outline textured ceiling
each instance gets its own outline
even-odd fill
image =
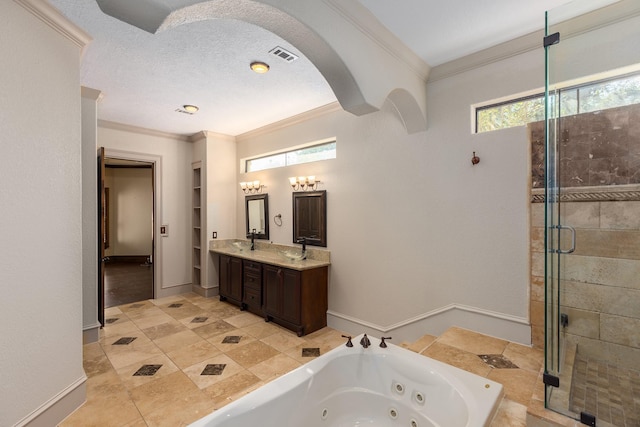
[[[188,135],[205,130],[231,135],[237,135],[334,102],[336,97],[324,78],[312,63],[293,46],[271,32],[252,24],[232,19],[215,19],[174,26],[170,21],[154,35],[103,13],[94,0],[48,0],[61,12],[93,37],[93,41],[87,48],[81,64],[81,84],[101,91],[103,96],[98,109],[98,119],[167,132]],[[542,28],[545,10],[569,2],[565,0],[516,1],[512,0],[358,0],[367,8],[389,29],[428,64],[434,66]],[[108,0],[140,2],[140,13],[145,14],[149,5],[172,11],[198,2],[194,0]],[[278,45],[299,56],[298,60],[288,63],[267,53]],[[249,68],[249,63],[256,60],[267,62],[272,67],[268,74],[256,75]],[[186,103],[200,106],[200,111],[193,116],[174,111]],[[580,0],[581,4],[594,8],[606,0]],[[261,3],[244,1],[245,8],[253,3],[256,13],[264,13]]]

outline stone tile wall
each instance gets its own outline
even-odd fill
[[[561,159],[561,185],[568,187],[588,187],[575,200],[562,202],[562,223],[576,228],[577,244],[575,252],[562,257],[561,311],[569,315],[569,324],[566,330],[567,340],[578,345],[578,352],[585,357],[609,361],[623,367],[640,370],[640,202],[635,194],[640,176],[640,106],[631,106],[574,116],[562,124]],[[544,203],[531,203],[531,278],[530,309],[532,328],[532,341],[535,347],[544,348]],[[544,186],[544,140],[543,123],[530,124],[530,135],[532,147],[532,188]],[[632,187],[625,197],[623,192],[608,199],[596,195],[608,193],[619,185]]]

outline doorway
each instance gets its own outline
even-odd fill
[[[105,250],[104,277],[104,304],[105,308],[141,301],[154,298],[154,231],[155,227],[154,208],[155,191],[154,178],[154,163],[111,157],[105,157],[105,195],[104,218],[105,226],[103,242]]]

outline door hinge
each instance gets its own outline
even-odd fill
[[[543,38],[543,47],[545,48],[552,45],[557,44],[559,43],[560,39],[560,34],[561,33],[558,32],[551,34]]]
[[[560,382],[559,377],[549,374],[545,373],[544,375],[543,373],[543,383],[546,385],[552,386],[558,388],[560,384]]]

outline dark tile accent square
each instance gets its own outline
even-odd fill
[[[200,375],[221,375],[226,367],[226,364],[207,364],[206,366]]]
[[[182,306],[184,304],[180,303],[174,303],[167,306],[170,308],[178,308]]]
[[[137,304],[133,304],[128,307],[130,308],[139,308],[144,306],[144,304],[143,304],[135,303]]]
[[[105,323],[107,324],[111,324],[119,320],[119,318],[107,318],[109,319],[105,319]]]
[[[207,321],[208,319],[208,317],[194,317],[196,318],[192,319],[191,323],[203,323]]]
[[[134,376],[152,376],[156,374],[156,373],[162,366],[161,364],[158,364],[154,365],[144,365],[136,371],[133,375]]]
[[[239,343],[242,337],[243,336],[227,336],[223,339],[222,343],[236,344]]]
[[[303,347],[301,356],[304,357],[319,357],[320,355],[320,349],[318,348],[304,348]]]
[[[512,362],[507,358],[500,354],[491,354],[487,355],[478,355],[484,362],[493,368],[504,369],[518,369],[519,367]]]
[[[114,345],[127,345],[134,341],[137,337],[123,337],[111,344]]]

